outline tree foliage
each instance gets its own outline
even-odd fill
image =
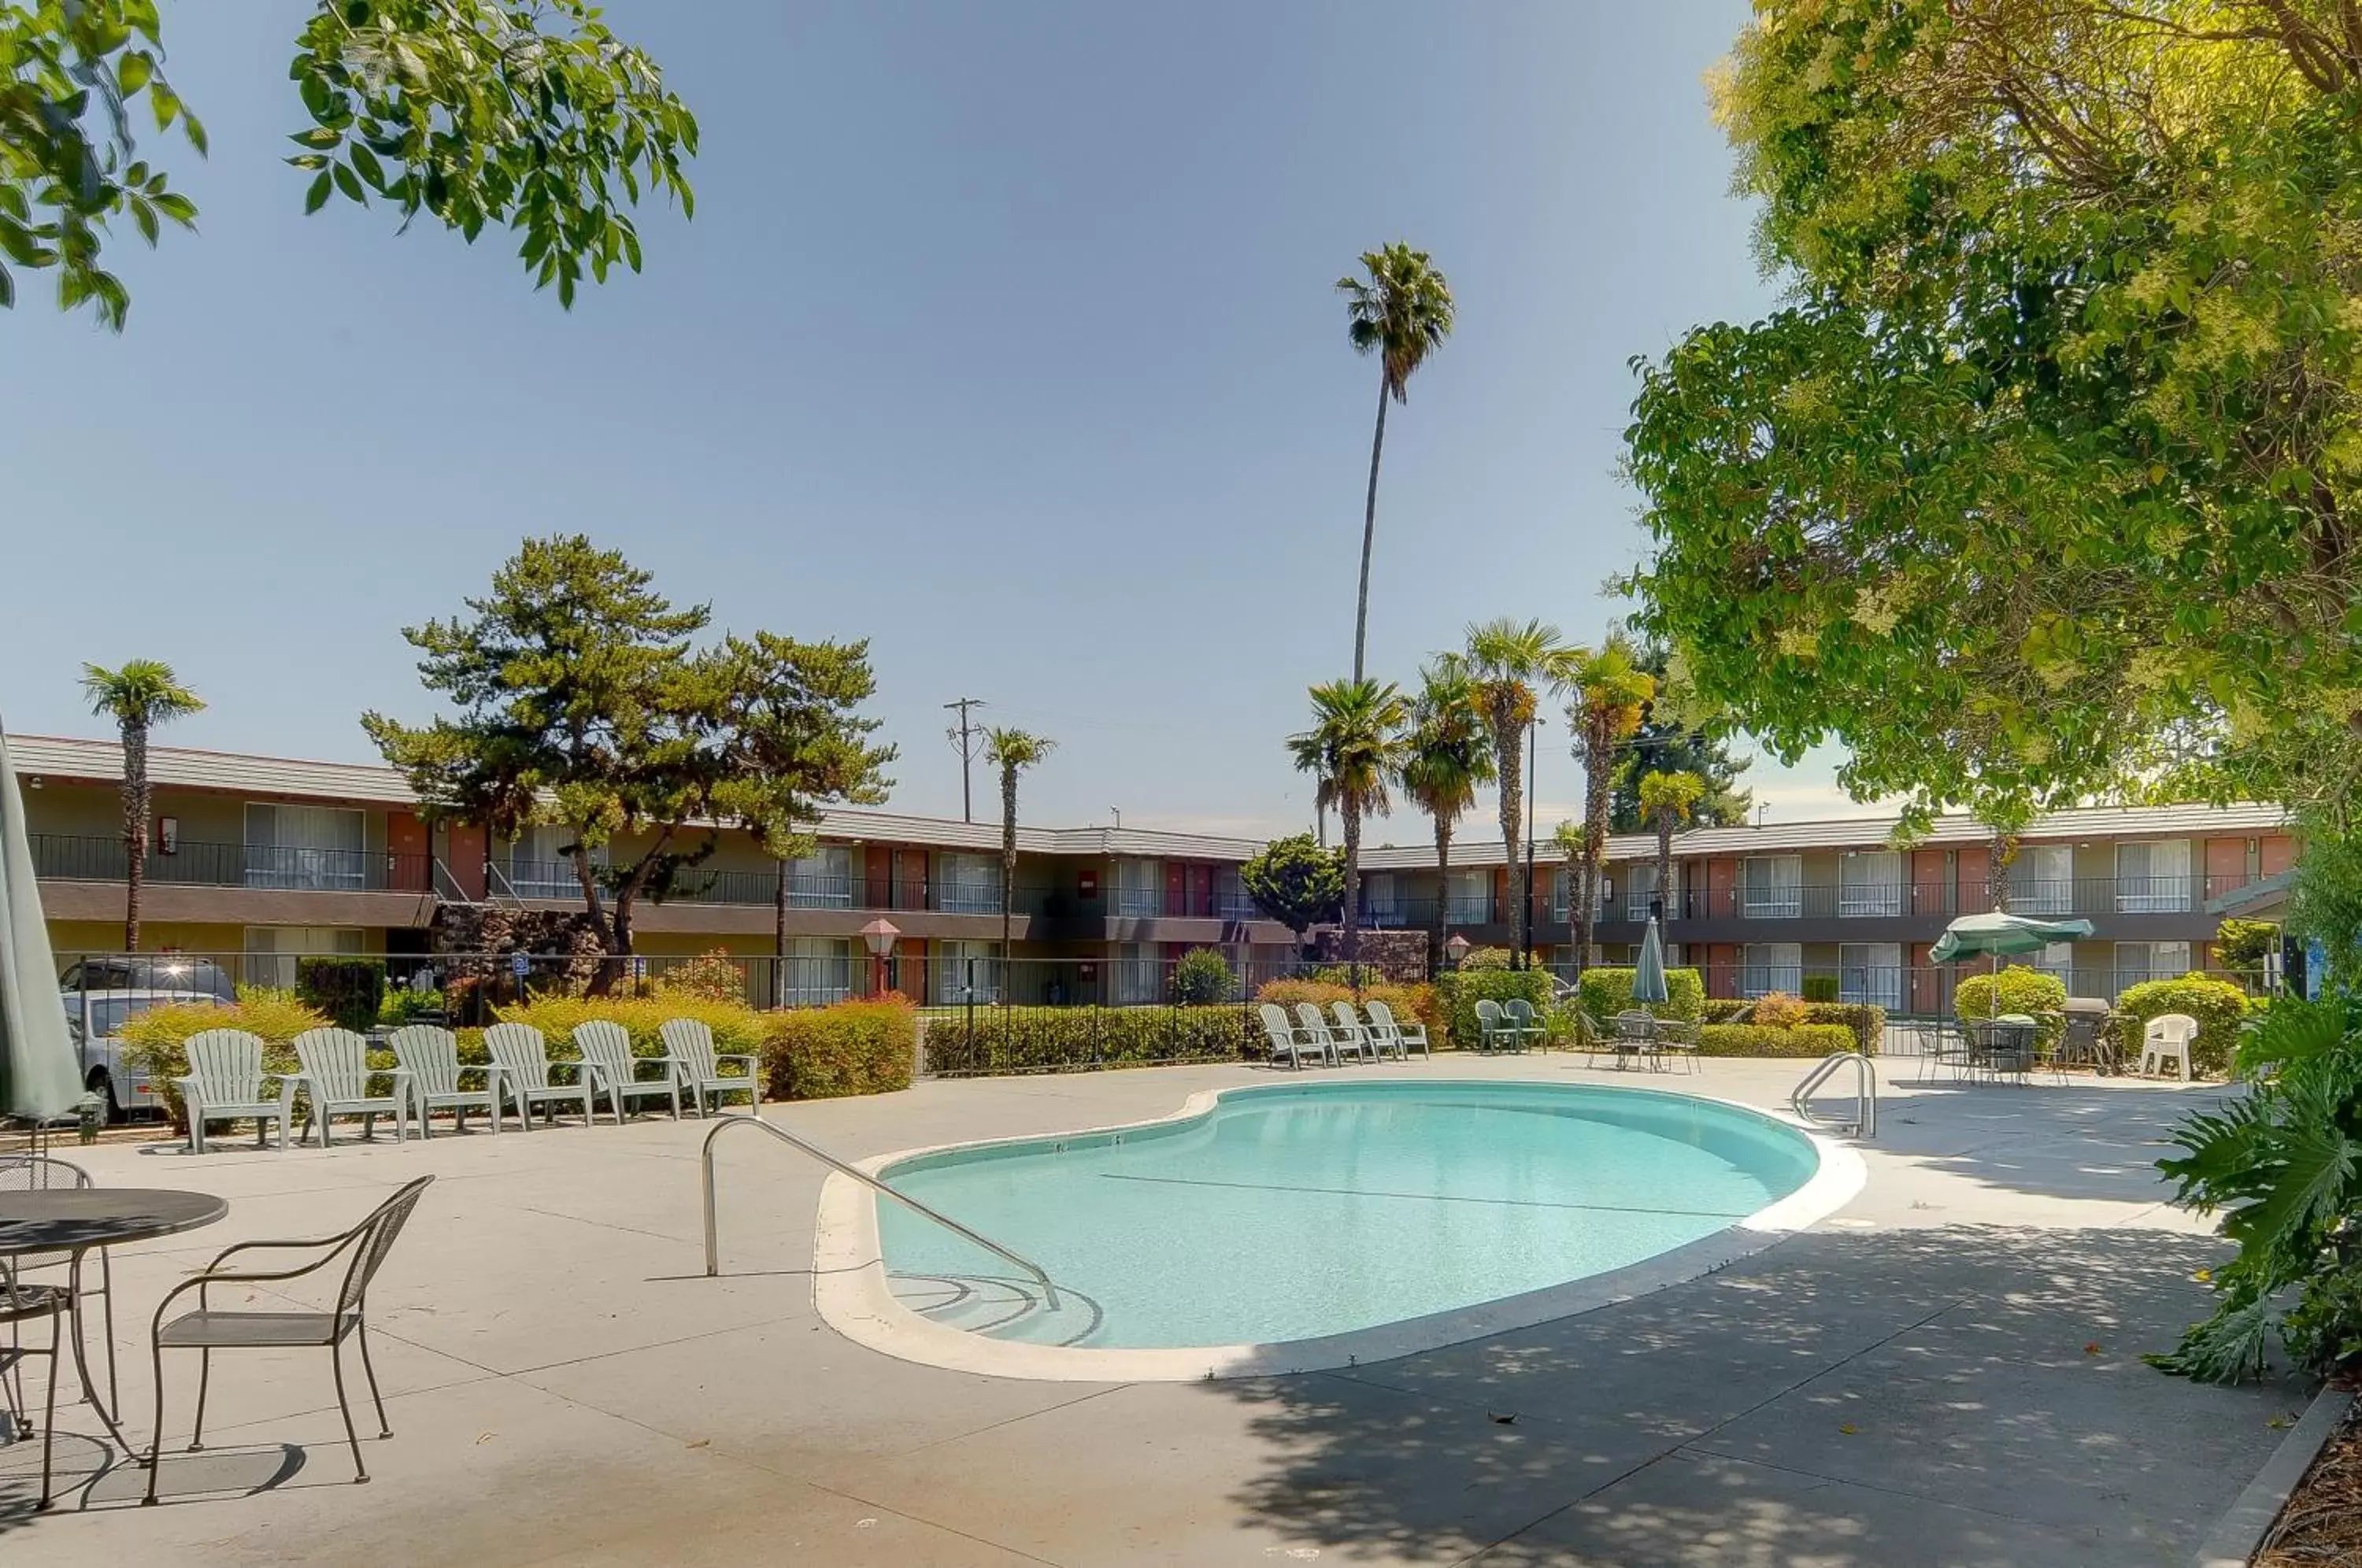
[[[1297,767],[1314,772],[1318,801],[1338,807],[1341,827],[1343,882],[1341,913],[1344,925],[1343,957],[1350,966],[1358,957],[1360,856],[1363,823],[1369,815],[1385,815],[1391,811],[1390,783],[1398,776],[1404,759],[1402,732],[1408,718],[1408,705],[1394,683],[1358,679],[1326,682],[1309,689],[1315,725],[1309,730],[1289,736],[1286,744]]]
[[[1557,627],[1534,619],[1521,624],[1506,617],[1467,627],[1464,657],[1467,673],[1494,743],[1499,822],[1507,857],[1510,907],[1516,913],[1519,963],[1528,950],[1531,908],[1526,867],[1518,852],[1523,832],[1525,748],[1541,694],[1566,690],[1579,651],[1566,644]]]
[[[1473,805],[1477,789],[1496,778],[1488,726],[1464,658],[1447,652],[1422,668],[1420,689],[1412,700],[1399,755],[1398,779],[1405,792],[1431,820],[1436,845],[1438,892],[1429,920],[1429,974],[1441,973],[1447,933],[1451,843],[1458,819]]]
[[[140,951],[146,860],[151,834],[152,795],[148,765],[148,741],[153,727],[203,711],[205,701],[182,681],[169,663],[145,658],[129,660],[116,670],[84,663],[83,688],[95,715],[113,719],[118,726],[123,749],[122,827],[127,872],[125,952]]]
[[[1578,875],[1573,917],[1577,970],[1589,960],[1608,834],[1613,778],[1625,762],[1624,747],[1639,729],[1657,686],[1653,678],[1635,661],[1632,645],[1621,636],[1609,636],[1596,650],[1579,650],[1569,666],[1567,718],[1573,736],[1573,755],[1583,767],[1585,783],[1585,811],[1576,864]]]
[[[1704,781],[1705,792],[1692,804],[1690,819],[1704,826],[1742,826],[1749,822],[1753,807],[1752,791],[1738,780],[1750,763],[1729,756],[1729,736],[1694,721],[1685,709],[1687,689],[1683,673],[1662,643],[1643,643],[1634,655],[1637,665],[1654,679],[1658,687],[1646,705],[1639,727],[1623,746],[1625,763],[1615,775],[1610,811],[1610,829],[1617,834],[1652,831],[1650,812],[1639,796],[1639,781],[1650,772],[1693,774]]]
[[[1041,764],[1057,748],[1054,740],[1012,726],[996,726],[985,731],[985,758],[999,770],[1002,810],[1002,849],[1000,960],[1005,970],[1010,957],[1017,847],[1019,781],[1021,773]],[[1002,1000],[1006,1002],[1006,984],[1004,979]]]
[[[2127,781],[2160,792],[2331,800],[2362,767],[2362,569],[2351,519],[2362,450],[2354,418],[2362,319],[2362,42],[2334,0],[1766,0],[1722,75],[1718,108],[1740,158],[1739,188],[1761,202],[1760,250],[1790,292],[1785,307],[1749,326],[1702,326],[1640,373],[1628,457],[1659,552],[1636,579],[1641,628],[1674,645],[1700,691],[1786,760],[1832,735],[1852,748],[1840,780],[1858,795],[1905,794],[1917,819],[1944,805],[2058,805]]]
[[[583,274],[602,282],[615,265],[641,269],[641,242],[626,208],[660,191],[693,214],[694,197],[681,167],[697,151],[698,125],[646,53],[616,39],[589,0],[321,0],[296,39],[289,72],[309,119],[287,161],[309,175],[304,207],[315,213],[335,195],[362,205],[382,201],[408,226],[424,213],[473,242],[487,226],[519,231],[524,268],[569,308]],[[101,261],[111,221],[127,216],[151,247],[166,223],[193,229],[197,209],[138,149],[135,123],[146,117],[160,134],[176,127],[202,156],[206,134],[167,79],[157,0],[30,0],[0,7],[0,307],[15,298],[10,267],[57,270],[60,307],[92,306],[106,325],[120,331],[129,305],[127,289]]]
[[[1275,839],[1241,866],[1242,887],[1257,906],[1270,918],[1286,926],[1301,943],[1311,925],[1339,919],[1344,892],[1343,852],[1319,846],[1310,834]]]

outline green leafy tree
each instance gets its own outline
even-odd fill
[[[1321,797],[1339,808],[1343,855],[1342,956],[1349,966],[1357,962],[1359,943],[1359,860],[1363,822],[1368,815],[1384,815],[1391,811],[1390,781],[1397,776],[1402,759],[1402,730],[1408,718],[1408,706],[1394,683],[1357,679],[1315,685],[1309,691],[1314,716],[1314,728],[1288,738],[1287,746],[1299,766],[1311,759]]]
[[[1317,844],[1312,834],[1305,834],[1273,840],[1241,867],[1242,888],[1266,915],[1288,927],[1300,945],[1311,925],[1340,917],[1344,891],[1343,854]]]
[[[1519,964],[1530,951],[1531,903],[1526,868],[1519,856],[1524,800],[1523,748],[1542,691],[1562,691],[1570,680],[1577,651],[1566,645],[1557,628],[1535,619],[1522,624],[1503,618],[1468,627],[1463,658],[1494,744],[1499,822],[1507,856],[1508,883]]]
[[[897,749],[870,742],[881,723],[859,712],[877,689],[865,641],[806,643],[759,630],[748,637],[726,637],[721,650],[726,690],[725,723],[734,743],[730,771],[715,789],[715,807],[725,819],[736,821],[776,859],[774,1006],[787,1005],[787,953],[791,861],[813,851],[808,827],[817,823],[826,804],[882,804],[891,783],[883,771]]]
[[[1684,707],[1686,686],[1680,668],[1661,643],[1648,642],[1637,648],[1634,661],[1658,683],[1638,730],[1623,746],[1628,764],[1616,773],[1611,797],[1610,831],[1628,834],[1652,831],[1650,815],[1639,798],[1638,783],[1648,772],[1693,774],[1705,781],[1705,792],[1693,804],[1689,819],[1703,826],[1743,826],[1751,819],[1752,790],[1738,781],[1750,762],[1730,756],[1728,736],[1693,721]]]
[[[2220,922],[2214,939],[2215,955],[2224,970],[2242,976],[2253,983],[2260,984],[2266,972],[2268,955],[2279,950],[2281,935],[2280,927],[2277,923],[2227,917]]]
[[[1666,922],[1679,917],[1679,908],[1673,897],[1672,841],[1675,833],[1692,821],[1710,787],[1702,776],[1685,771],[1665,772],[1652,770],[1640,775],[1636,791],[1645,823],[1657,837],[1656,875],[1656,902]]]
[[[203,711],[205,702],[181,681],[169,663],[136,658],[115,669],[85,663],[82,686],[95,715],[112,719],[118,724],[123,750],[122,828],[127,857],[125,951],[140,951],[145,871],[151,830],[152,797],[148,761],[149,734],[155,726]]]
[[[424,214],[473,242],[487,226],[521,232],[524,267],[569,308],[584,271],[602,282],[615,265],[641,268],[641,240],[627,211],[646,191],[668,193],[691,213],[695,200],[681,166],[697,150],[698,125],[644,52],[615,39],[589,0],[321,0],[295,40],[289,73],[310,120],[288,161],[310,176],[304,207],[315,213],[336,194],[362,206],[382,202],[407,226]],[[12,267],[57,271],[60,307],[91,306],[109,327],[122,329],[130,302],[125,285],[103,265],[102,248],[113,222],[127,217],[152,247],[165,224],[193,229],[197,209],[137,147],[134,124],[144,116],[160,134],[177,127],[200,156],[208,150],[204,129],[168,81],[157,0],[24,0],[0,7],[0,307],[14,304]]]
[[[1464,660],[1455,653],[1440,655],[1422,669],[1420,690],[1411,701],[1397,776],[1405,793],[1432,820],[1437,853],[1437,893],[1429,923],[1429,974],[1442,973],[1448,931],[1451,848],[1456,820],[1473,806],[1476,790],[1496,777],[1489,732]]]
[[[1002,854],[1000,956],[1003,971],[999,992],[1005,1002],[1010,989],[1010,935],[1017,857],[1018,788],[1020,774],[1043,763],[1054,750],[1056,742],[1015,727],[992,727],[986,731],[985,758],[999,771],[1002,809]]]
[[[1398,242],[1362,256],[1365,278],[1341,277],[1335,286],[1347,299],[1350,339],[1358,352],[1379,357],[1382,373],[1366,495],[1354,637],[1352,680],[1363,679],[1366,620],[1377,489],[1388,401],[1407,403],[1407,381],[1452,330],[1455,306],[1446,279],[1433,268],[1429,255]]]
[[[1175,964],[1171,979],[1172,999],[1178,1006],[1209,1006],[1225,1004],[1237,999],[1237,979],[1225,955],[1219,949],[1200,946],[1188,949]]]
[[[1569,666],[1567,718],[1573,736],[1573,755],[1583,766],[1585,782],[1585,816],[1583,827],[1574,918],[1577,975],[1588,962],[1594,936],[1609,822],[1613,779],[1625,762],[1622,747],[1638,730],[1655,689],[1655,679],[1636,664],[1629,642],[1612,635],[1596,651],[1578,650]]]

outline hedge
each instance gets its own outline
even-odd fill
[[[1606,1023],[1634,1006],[1631,999],[1635,970],[1627,966],[1587,969],[1577,983],[1580,1005],[1595,1019]],[[1705,1011],[1704,982],[1696,968],[1672,968],[1664,972],[1670,1000],[1655,1010],[1657,1016],[1689,1021],[1700,1021]]]
[[[307,955],[297,958],[295,973],[295,996],[303,1004],[326,1016],[333,1025],[365,1033],[377,1023],[386,991],[386,968],[383,959],[355,956]]]
[[[1788,1029],[1751,1024],[1707,1023],[1700,1029],[1699,1055],[1710,1056],[1787,1057],[1820,1058],[1835,1052],[1854,1050],[1857,1046],[1853,1031],[1840,1024],[1806,1024]]]
[[[1956,988],[1954,1007],[1957,1018],[1967,1022],[2000,1014],[2019,1013],[2035,1015],[2039,1021],[2039,1043],[2046,1048],[2055,1048],[2063,1035],[2065,1024],[2062,1010],[2067,998],[2066,982],[2058,977],[2019,965],[2002,968],[1997,977],[1988,972],[1964,977]]]
[[[1238,1008],[1199,1008],[1059,1006],[976,1009],[972,1033],[967,1014],[959,1010],[930,1015],[925,1028],[927,1070],[937,1076],[968,1076],[1241,1059],[1246,1043],[1249,1014]]]
[[[905,999],[892,997],[875,1000],[846,1000],[823,1008],[789,1010],[766,1015],[762,1055],[768,1098],[787,1099],[811,1099],[896,1091],[910,1088],[915,1066],[918,1034],[918,1010]]]
[[[1741,1021],[1739,1015],[1747,1012],[1746,1023],[1762,1026],[1769,1012],[1772,1027],[1794,1028],[1802,1025],[1834,1025],[1845,1027],[1854,1039],[1852,1048],[1874,1055],[1882,1047],[1887,1015],[1883,1008],[1870,1004],[1832,1001],[1804,1001],[1776,992],[1764,998],[1752,999],[1708,999],[1703,1003],[1703,1016],[1707,1024],[1728,1024]]]
[[[712,1031],[717,1054],[761,1054],[766,1037],[766,1016],[741,1003],[705,999],[686,992],[647,997],[535,997],[525,1002],[494,1010],[499,1021],[524,1023],[542,1032],[553,1060],[576,1060],[579,1055],[572,1041],[572,1032],[579,1023],[593,1020],[612,1020],[625,1028],[635,1056],[657,1057],[668,1054],[660,1033],[663,1022],[677,1018],[699,1018]]]
[[[1436,983],[1439,1008],[1447,1031],[1449,1043],[1456,1048],[1474,1050],[1481,1037],[1474,1006],[1479,999],[1504,1001],[1520,998],[1532,1004],[1538,1016],[1546,1015],[1552,1001],[1551,976],[1545,969],[1534,968],[1520,970],[1485,969],[1472,970],[1463,966],[1461,969],[1442,975]]]
[[[257,1035],[264,1041],[264,1071],[292,1074],[299,1066],[291,1042],[305,1031],[330,1026],[329,1017],[296,999],[292,992],[264,988],[241,988],[236,1004],[203,1002],[168,1004],[137,1014],[122,1023],[118,1035],[126,1066],[149,1073],[158,1103],[162,1104],[175,1130],[186,1129],[186,1112],[176,1083],[189,1072],[185,1045],[190,1037],[210,1029],[239,1029]]]
[[[2130,1066],[2137,1066],[2145,1026],[2149,1020],[2170,1012],[2196,1018],[2202,1028],[2192,1049],[2191,1070],[2226,1076],[2236,1049],[2240,1028],[2252,1005],[2246,992],[2234,982],[2193,971],[2180,978],[2150,981],[2127,988],[2117,999],[2115,1010],[2120,1057]]]
[[[1437,989],[1433,985],[1370,984],[1356,991],[1344,984],[1317,979],[1283,978],[1265,982],[1256,992],[1256,1004],[1271,1003],[1284,1008],[1293,1022],[1296,1005],[1308,1001],[1329,1017],[1332,1003],[1341,1000],[1358,1006],[1373,1000],[1385,1003],[1400,1023],[1417,1021],[1424,1024],[1432,1042],[1440,1043],[1445,1022]],[[1259,1030],[1260,1019],[1250,1019],[1250,1023]]]

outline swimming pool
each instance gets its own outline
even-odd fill
[[[1057,1310],[1010,1265],[887,1198],[867,1213],[894,1304],[935,1328],[1008,1345],[1091,1352],[1238,1351],[1318,1342],[1331,1349],[1385,1327],[1424,1323],[1440,1342],[1491,1330],[1485,1309],[1508,1301],[1573,1310],[1565,1287],[1617,1275],[1748,1224],[1815,1181],[1825,1163],[1822,1144],[1758,1112],[1694,1096],[1591,1086],[1512,1081],[1335,1079],[1203,1096],[1173,1120],[1056,1138],[953,1148],[889,1160],[877,1172],[893,1186],[1042,1264],[1061,1289]]]

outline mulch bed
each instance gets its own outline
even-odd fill
[[[2362,1563],[2362,1404],[2356,1405],[2334,1434],[2291,1496],[2253,1561],[2250,1568],[2350,1568]]]

